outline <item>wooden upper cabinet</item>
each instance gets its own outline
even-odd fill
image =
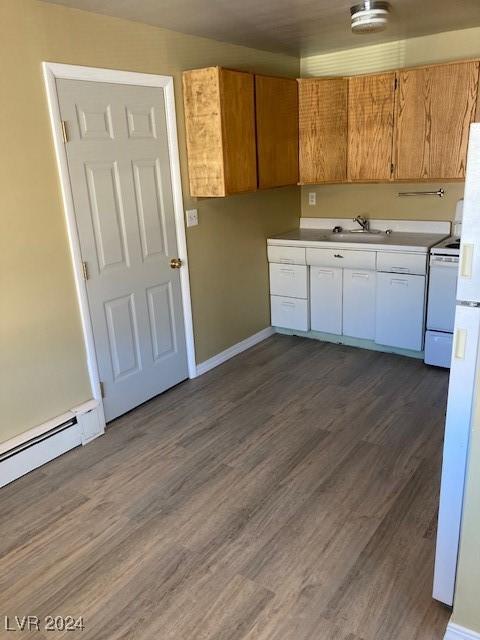
[[[344,78],[321,79],[313,78],[299,80],[299,126],[300,148],[299,159],[301,184],[311,184],[345,182],[347,177],[347,119],[348,97],[348,79]]]
[[[398,71],[398,81],[396,115],[395,156],[395,179],[403,180],[461,179],[465,177],[465,171],[469,130],[469,125],[474,121],[477,101],[479,62],[465,62],[461,63],[440,65],[416,69]]]
[[[257,185],[255,128],[254,79],[253,74],[215,67],[183,72],[183,83],[186,135],[190,189],[191,196],[206,197],[219,197],[236,193],[255,190]]]
[[[298,89],[296,79],[263,76],[255,75],[255,92],[257,144],[258,183],[260,188],[269,188],[297,184],[299,179],[298,172]]]
[[[391,176],[394,115],[395,72],[375,75],[349,77],[348,110],[348,178],[352,181],[382,181],[389,180]]]

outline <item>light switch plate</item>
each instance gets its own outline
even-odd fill
[[[309,205],[316,205],[316,192],[309,192],[308,197],[308,201]]]
[[[198,210],[196,209],[186,210],[186,217],[187,227],[195,226],[198,225]]]

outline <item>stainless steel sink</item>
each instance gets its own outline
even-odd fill
[[[377,243],[382,242],[386,239],[386,235],[380,231],[376,230],[362,231],[355,231],[332,232],[325,235],[325,240],[329,241],[338,242],[371,243]]]

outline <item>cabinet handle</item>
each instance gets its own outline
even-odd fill
[[[318,269],[317,274],[319,276],[328,276],[331,278],[333,277],[334,273],[332,270]]]
[[[294,308],[295,306],[295,304],[290,302],[282,302],[282,306],[285,307],[290,308]]]
[[[394,266],[392,268],[391,266],[391,271],[403,273],[409,273],[410,271],[410,269],[406,267]]]
[[[369,279],[369,274],[365,273],[352,273],[352,279]]]
[[[404,286],[408,286],[408,281],[403,279],[391,279],[390,281],[391,285],[397,285]]]
[[[285,274],[283,275],[287,274],[291,276],[293,276],[295,273],[296,272],[292,269],[285,268],[281,268],[280,271],[280,273]]]
[[[286,258],[281,258],[280,261],[280,263],[285,264],[295,264],[295,263],[294,259]]]
[[[342,258],[342,259],[345,257],[340,254],[334,254],[334,257],[337,258]]]
[[[454,354],[456,359],[464,359],[466,350],[466,329],[457,329],[455,336],[455,343]]]
[[[474,244],[462,244],[461,250],[461,254],[460,263],[461,264],[460,271],[461,276],[467,278],[472,278],[473,262]]]

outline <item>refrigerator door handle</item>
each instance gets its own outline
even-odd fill
[[[473,270],[473,266],[474,244],[462,244],[461,248],[460,269],[460,273],[461,277],[470,278],[472,277]]]
[[[466,343],[467,333],[465,329],[457,329],[455,333],[455,337],[454,356],[457,359],[465,359],[466,347]]]

